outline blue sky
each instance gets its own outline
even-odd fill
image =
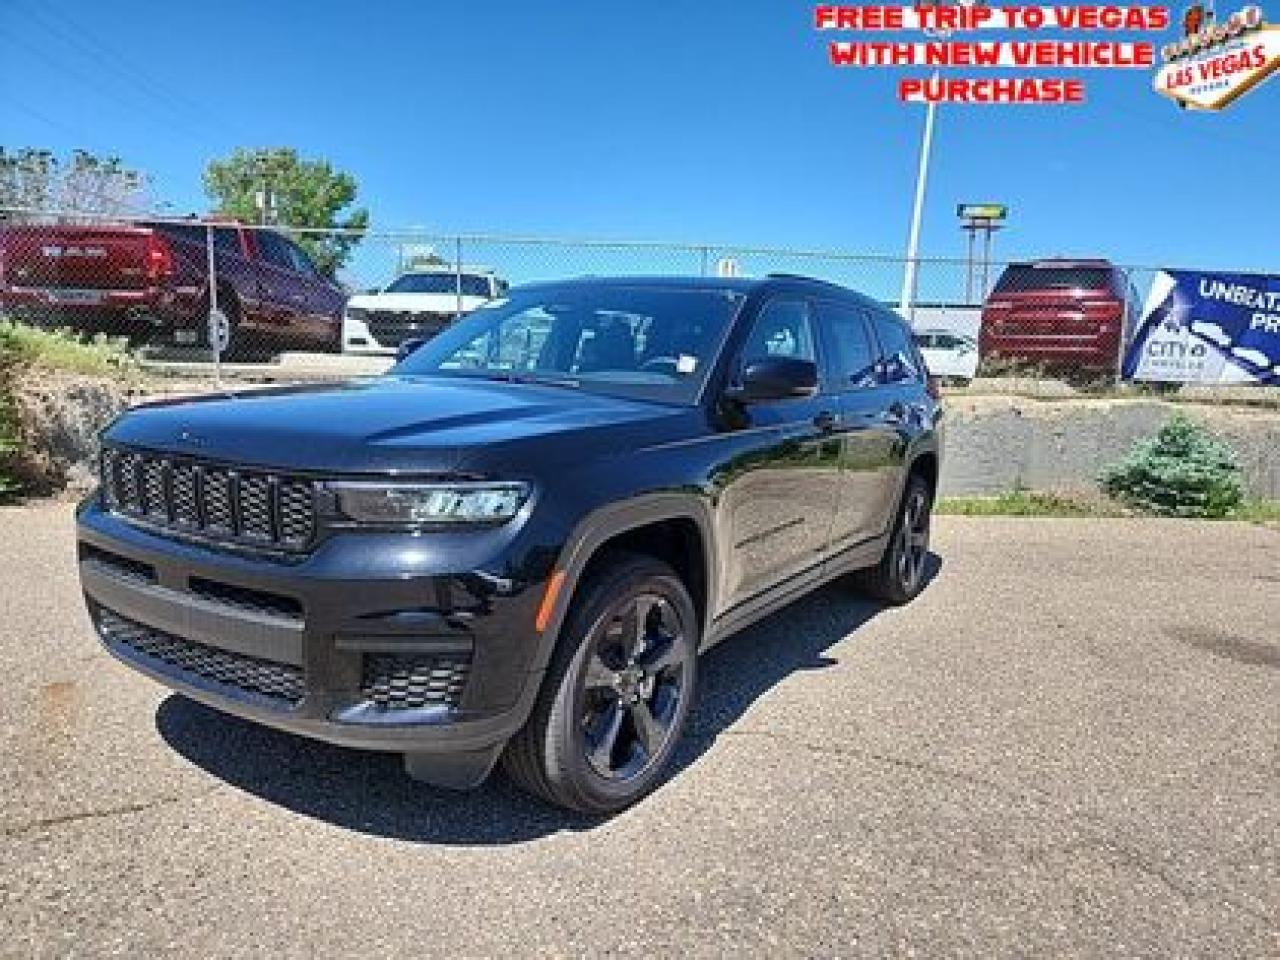
[[[573,3],[487,2],[189,2],[0,0],[0,144],[114,152],[154,176],[156,194],[182,212],[205,209],[199,174],[208,160],[239,146],[289,145],[354,172],[376,226],[530,234],[657,238],[900,253],[904,244],[923,110],[896,102],[893,72],[830,68],[808,3],[744,0]],[[953,214],[958,200],[1000,200],[1012,206],[1010,228],[997,240],[998,255],[1094,254],[1137,263],[1274,269],[1277,249],[1280,83],[1267,84],[1221,114],[1188,114],[1151,92],[1147,71],[1089,72],[1089,104],[1079,108],[944,107],[940,113],[923,240],[925,255],[960,256],[965,248]]]

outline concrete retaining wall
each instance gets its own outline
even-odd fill
[[[1233,447],[1240,461],[1250,497],[1280,499],[1280,410],[1120,399],[1052,401],[998,396],[967,396],[947,400],[947,432],[941,486],[942,495],[996,494],[1019,486],[1043,490],[1069,490],[1096,487],[1096,477],[1104,467],[1122,458],[1137,441],[1151,436],[1177,411],[1204,423]]]

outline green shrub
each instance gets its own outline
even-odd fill
[[[1138,443],[1124,460],[1106,469],[1100,477],[1100,483],[1107,494],[1145,512],[1165,516],[1216,518],[1226,516],[1239,506],[1244,498],[1239,466],[1231,449],[1198,423],[1180,414],[1170,419],[1153,438]]]
[[[137,361],[124,342],[100,336],[84,338],[72,332],[32,327],[0,317],[0,501],[9,499],[29,485],[32,474],[30,457],[23,447],[23,440],[13,383],[24,369],[53,370],[91,376],[129,379],[138,375],[139,369]]]
[[[19,491],[20,485],[14,473],[14,458],[20,448],[20,434],[8,388],[11,366],[9,358],[0,353],[0,501],[6,500]]]

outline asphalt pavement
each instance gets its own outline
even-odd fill
[[[5,578],[0,595],[0,956],[530,956],[1140,956],[1273,957],[1280,955],[1280,530],[1236,523],[940,518],[932,582],[912,607],[884,611],[833,585],[723,644],[705,658],[698,706],[673,779],[638,807],[608,821],[576,818],[526,798],[498,776],[474,794],[449,794],[406,780],[395,756],[351,752],[258,728],[177,698],[107,657],[93,639],[75,586],[71,510],[66,504],[0,509]]]

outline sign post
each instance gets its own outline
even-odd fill
[[[962,221],[962,228],[967,232],[967,255],[966,304],[973,304],[975,292],[979,295],[977,302],[984,301],[988,290],[990,261],[993,233],[1003,227],[1008,213],[1007,205],[995,203],[966,203],[957,205],[957,215]],[[983,238],[983,246],[980,264],[980,282],[976,282],[975,269],[975,238],[980,232]]]

